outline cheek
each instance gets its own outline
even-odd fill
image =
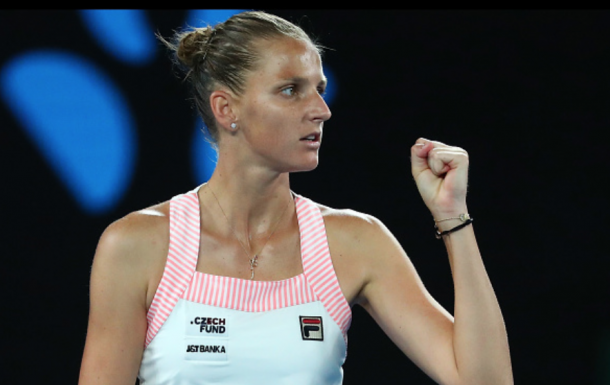
[[[282,107],[261,103],[251,105],[253,106],[248,112],[249,120],[249,124],[251,128],[251,134],[258,138],[262,137],[267,143],[281,143],[284,137],[289,134],[295,123],[294,112],[291,108]]]

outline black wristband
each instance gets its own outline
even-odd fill
[[[437,225],[434,226],[436,233],[435,235],[437,239],[441,239],[443,236],[448,234],[459,230],[472,223],[473,222],[473,218],[469,218],[461,224],[451,229],[441,232],[438,231],[438,229]]]

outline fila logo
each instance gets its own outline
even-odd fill
[[[301,332],[303,340],[323,341],[323,328],[322,317],[318,316],[300,316],[300,322]]]

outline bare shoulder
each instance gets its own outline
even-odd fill
[[[146,292],[146,306],[148,307],[164,268],[169,245],[169,202],[165,202],[140,210],[132,212],[109,225],[101,235],[94,258],[93,273],[97,270],[102,270],[110,273],[115,272],[117,276],[130,277],[134,285]]]
[[[372,215],[349,209],[336,209],[321,204],[317,204],[324,219],[329,247],[334,267],[342,290],[347,301],[352,305],[363,302],[363,289],[370,280],[376,262],[380,257],[380,251],[387,249],[387,245],[392,243],[393,238],[381,221]]]
[[[372,215],[364,213],[351,209],[339,209],[333,208],[317,203],[325,222],[327,232],[333,233],[333,235],[345,240],[354,241],[373,241],[387,232],[385,225],[377,218]]]
[[[377,219],[371,215],[367,214],[351,209],[339,209],[316,203],[319,208],[327,226],[330,225],[337,226],[347,226],[353,230],[360,227],[364,229],[374,224]]]
[[[102,234],[98,247],[110,251],[134,262],[139,259],[145,257],[136,251],[149,249],[153,249],[164,241],[167,237],[169,226],[169,204],[165,202],[154,206],[130,213],[109,225]]]

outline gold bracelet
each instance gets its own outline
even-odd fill
[[[441,232],[439,230],[436,225],[434,226],[435,230],[435,235],[437,239],[442,239],[442,237],[451,233],[459,230],[465,227],[473,222],[473,218],[468,217],[470,218],[467,219],[461,224],[451,229]]]
[[[465,222],[470,219],[470,215],[468,213],[465,213],[461,214],[457,217],[444,218],[444,219],[439,220],[435,220],[435,223],[439,223],[445,221],[454,219],[458,219],[462,221],[463,222]]]

